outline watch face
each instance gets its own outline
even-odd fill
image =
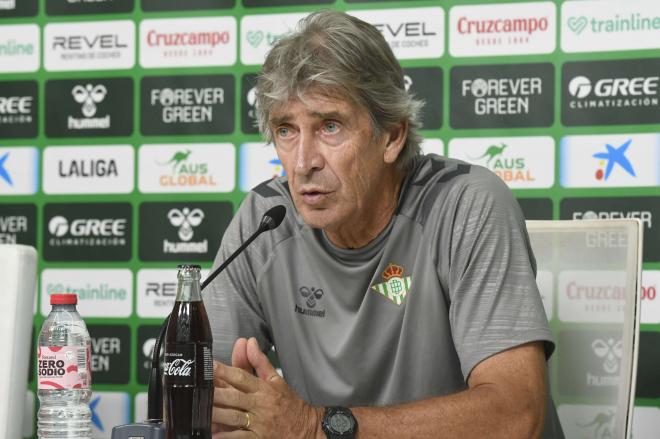
[[[329,425],[333,432],[340,434],[352,431],[353,423],[350,417],[342,413],[336,413],[329,419]]]

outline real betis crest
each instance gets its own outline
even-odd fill
[[[370,287],[398,305],[402,304],[411,288],[411,276],[403,277],[404,270],[403,267],[390,263],[382,273],[382,277],[385,282],[374,285]]]

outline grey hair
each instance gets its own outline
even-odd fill
[[[267,55],[256,85],[256,106],[259,129],[269,143],[273,141],[273,134],[269,124],[269,116],[273,108],[295,97],[302,99],[306,90],[312,87],[318,88],[329,94],[350,99],[367,110],[372,122],[372,133],[375,138],[402,121],[408,122],[408,130],[405,145],[397,160],[397,167],[404,171],[409,169],[415,157],[420,154],[421,137],[416,130],[421,126],[419,119],[424,102],[413,97],[406,91],[402,69],[385,39],[375,27],[357,18],[338,11],[324,10],[310,14],[299,22],[296,32],[285,36],[278,40]]]

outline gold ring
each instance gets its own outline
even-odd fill
[[[248,430],[251,425],[251,416],[249,412],[245,412],[246,422],[244,428],[246,430]]]

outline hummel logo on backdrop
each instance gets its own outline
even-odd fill
[[[172,226],[179,227],[178,234],[179,238],[183,241],[190,241],[193,237],[194,233],[193,228],[200,225],[204,218],[204,214],[202,210],[198,208],[196,208],[191,211],[187,206],[180,210],[175,208],[174,208],[169,211],[167,215],[169,221]]]
[[[96,104],[102,102],[107,94],[107,88],[103,85],[98,85],[94,86],[90,83],[85,86],[77,85],[72,90],[72,95],[75,101],[82,104],[82,112],[85,117],[91,117],[95,115],[97,110]]]

